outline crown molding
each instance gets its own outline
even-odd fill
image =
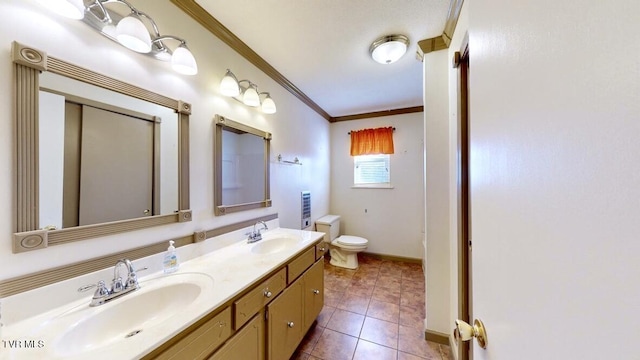
[[[378,117],[396,115],[412,113],[421,112],[425,111],[423,106],[416,106],[414,107],[402,108],[383,111],[365,113],[343,116],[336,117],[332,117],[329,121],[332,123],[341,121],[358,120]]]
[[[261,57],[227,28],[193,0],[172,0],[170,1],[209,31],[275,81],[328,121],[332,118],[328,113],[312,100],[289,80]]]
[[[424,55],[431,52],[446,49],[448,48],[455,30],[460,15],[464,0],[451,0],[445,26],[442,35],[433,38],[425,39],[418,41],[418,48],[416,56],[419,61],[423,61]]]

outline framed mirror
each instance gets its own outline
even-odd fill
[[[269,166],[271,134],[226,118],[216,114],[215,119],[214,160],[214,203],[215,215],[224,215],[229,213],[271,206]]]
[[[39,249],[58,244],[178,222],[190,221],[189,198],[189,144],[188,133],[190,105],[48,56],[45,52],[14,42],[12,48],[15,77],[15,115],[17,134],[16,224],[13,239],[13,252],[20,252]]]

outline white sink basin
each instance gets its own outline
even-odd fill
[[[256,254],[261,254],[263,255],[277,253],[297,244],[301,241],[301,238],[293,236],[288,236],[283,235],[275,237],[265,238],[259,242],[252,246],[251,251]]]
[[[213,279],[208,275],[196,273],[182,273],[163,276],[142,282],[140,289],[113,300],[106,304],[88,309],[91,313],[81,317],[58,338],[54,345],[57,355],[66,357],[92,351],[116,342],[128,340],[145,331],[170,319],[201,298],[205,291],[213,286]]]

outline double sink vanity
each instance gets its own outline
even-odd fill
[[[3,328],[2,339],[15,339],[24,342],[20,348],[5,347],[0,354],[0,359],[139,359],[289,359],[322,309],[324,295],[323,272],[323,233],[281,228],[263,232],[261,241],[249,242],[244,239],[181,263],[178,271],[170,274],[159,272],[140,277],[138,289],[97,306],[91,306],[91,295],[63,304],[40,314],[33,314]],[[43,301],[42,293],[60,291],[54,283],[45,289],[32,290],[33,295],[21,294],[22,298],[34,297],[33,301]]]

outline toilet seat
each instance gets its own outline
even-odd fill
[[[338,244],[346,246],[357,247],[365,246],[368,244],[368,240],[364,238],[355,236],[344,235],[339,237],[334,241]]]

